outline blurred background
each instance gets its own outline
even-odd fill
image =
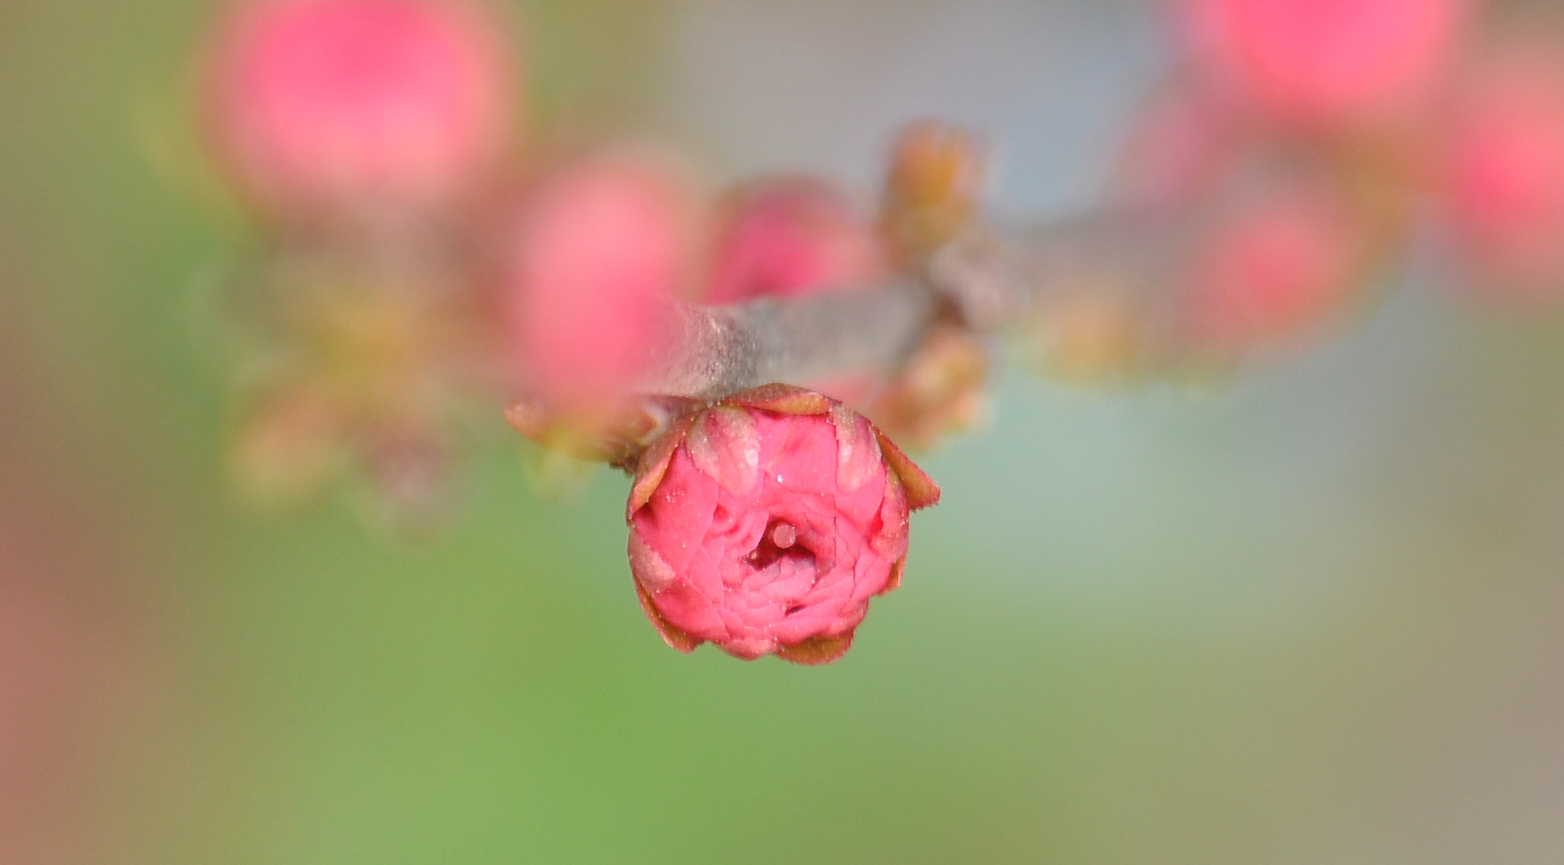
[[[224,476],[231,398],[209,334],[212,284],[247,241],[245,223],[205,199],[189,111],[193,60],[217,7],[197,0],[5,0],[0,26],[0,863],[842,862],[1556,863],[1564,847],[1564,378],[1564,318],[1474,305],[1422,254],[1386,278],[1387,299],[1369,319],[1313,350],[1259,366],[1224,387],[1066,388],[1015,371],[1002,377],[992,422],[922,461],[944,488],[944,504],[918,516],[904,588],[877,602],[851,655],[826,669],[736,661],[708,648],[687,657],[665,648],[637,606],[624,556],[623,478],[603,470],[563,502],[535,495],[518,449],[492,445],[463,465],[464,510],[431,539],[402,541],[336,504],[262,520],[236,502]],[[909,118],[933,115],[981,129],[998,147],[997,208],[1044,217],[1087,210],[1100,198],[1126,124],[1168,66],[1168,30],[1154,5],[1123,0],[535,0],[517,5],[538,115],[660,135],[719,180],[775,169],[805,169],[872,190],[892,131]]]

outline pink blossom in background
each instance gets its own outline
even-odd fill
[[[1133,118],[1113,176],[1114,197],[1132,205],[1159,208],[1186,206],[1216,185],[1243,156],[1243,124],[1230,105],[1202,81],[1180,80],[1152,98]]]
[[[680,290],[690,271],[693,252],[691,201],[675,173],[645,159],[597,158],[580,162],[543,181],[525,202],[506,251],[507,311],[511,341],[526,389],[558,406],[589,411],[611,407],[623,396],[657,344],[657,319],[667,300]]]
[[[470,190],[507,147],[517,89],[512,59],[495,21],[480,8],[447,0],[249,0],[229,14],[212,54],[207,85],[210,131],[218,157],[244,191],[266,208],[285,210],[375,206],[432,207]]]
[[[732,192],[717,210],[705,302],[715,304],[735,303],[765,297],[792,297],[826,291],[867,288],[888,274],[889,266],[876,228],[845,192],[823,181],[805,176],[782,176],[751,182]],[[845,372],[829,379],[806,382],[810,387],[857,406],[866,405],[883,385],[881,377],[868,372]]]
[[[1349,295],[1359,270],[1360,238],[1349,210],[1322,186],[1300,184],[1261,193],[1221,219],[1193,257],[1187,292],[1183,299],[1185,319],[1202,345],[1220,352],[1251,347],[1260,343],[1280,341],[1308,330],[1335,314]]]
[[[707,302],[724,304],[765,296],[786,297],[822,290],[862,287],[885,273],[885,263],[874,227],[845,194],[823,182],[807,177],[783,177],[750,183],[732,194],[719,215]]]
[[[846,652],[871,598],[896,587],[907,552],[909,511],[936,503],[939,489],[864,418],[820,394],[778,385],[731,397],[687,420],[659,441],[642,457],[628,508],[630,564],[646,611],[670,645],[688,652],[705,641],[746,660],[773,653],[797,663],[828,663]]]
[[[1404,114],[1430,98],[1453,59],[1466,20],[1467,0],[1182,0],[1179,11],[1198,66],[1237,96],[1279,121],[1308,125],[1358,124]]]
[[[1516,296],[1564,296],[1564,54],[1558,44],[1509,47],[1478,69],[1461,93],[1448,140],[1448,158],[1443,177],[1447,208],[1457,242],[1487,292],[1508,292]]]

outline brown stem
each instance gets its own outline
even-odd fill
[[[650,395],[709,399],[774,382],[812,382],[834,374],[868,371],[889,374],[898,369],[937,321],[955,319],[981,334],[997,333],[1032,316],[1051,297],[1090,282],[1135,282],[1143,273],[1155,251],[1125,235],[1137,233],[1121,219],[1092,218],[1011,231],[988,226],[968,233],[934,255],[922,271],[879,286],[786,299],[762,299],[725,307],[671,303],[665,325],[666,337],[636,389]]]

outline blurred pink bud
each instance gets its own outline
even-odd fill
[[[775,384],[729,398],[684,420],[642,456],[628,507],[630,564],[645,611],[670,645],[688,652],[707,640],[733,656],[751,660],[771,653],[796,663],[825,664],[845,654],[872,598],[897,586],[907,553],[909,512],[938,502],[939,488],[864,418],[820,394]]]
[[[874,228],[843,193],[823,182],[806,177],[783,177],[754,182],[734,192],[720,215],[707,302],[719,304],[732,303],[764,296],[787,297],[823,290],[860,287],[883,274],[885,266]]]
[[[509,332],[529,390],[556,406],[593,412],[615,408],[657,346],[660,314],[686,278],[692,247],[690,200],[675,173],[649,160],[601,157],[572,165],[544,181],[524,205],[507,256]]]
[[[1274,191],[1228,215],[1196,253],[1184,311],[1201,348],[1221,352],[1250,348],[1262,343],[1280,341],[1305,331],[1335,313],[1347,297],[1358,274],[1359,242],[1350,211],[1324,189],[1311,185]]]
[[[1241,125],[1229,101],[1220,98],[1201,82],[1181,81],[1152,98],[1132,121],[1113,179],[1115,197],[1135,206],[1172,207],[1186,205],[1214,186],[1244,156]]]
[[[269,209],[288,211],[386,206],[422,208],[441,205],[469,190],[495,164],[507,143],[516,85],[510,52],[498,39],[496,23],[478,8],[450,0],[249,0],[232,11],[218,37],[207,82],[210,131],[219,157],[245,192]]]
[[[730,194],[718,210],[715,243],[705,302],[715,304],[735,303],[762,297],[791,297],[826,291],[861,289],[886,276],[889,267],[878,231],[845,193],[827,183],[807,176],[783,176],[751,182]],[[880,375],[860,370],[806,382],[807,386],[858,406],[865,405],[883,385]]]
[[[1280,121],[1310,125],[1356,124],[1404,114],[1429,98],[1452,59],[1466,21],[1467,0],[1182,0],[1186,24],[1198,62],[1236,95]]]
[[[1444,182],[1456,238],[1486,289],[1520,295],[1564,296],[1564,59],[1558,46],[1535,47],[1505,53],[1477,72],[1461,95],[1450,139]]]

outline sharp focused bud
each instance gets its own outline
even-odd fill
[[[907,552],[909,511],[937,503],[940,490],[864,418],[818,393],[777,385],[732,396],[685,419],[641,456],[628,508],[630,564],[645,611],[670,645],[687,652],[706,641],[739,658],[752,659],[773,653],[794,663],[825,664],[845,654],[872,598],[897,586]]]
[[[218,35],[207,73],[209,128],[216,155],[248,196],[265,209],[290,212],[353,211],[381,207],[421,209],[439,207],[470,190],[499,158],[508,143],[516,85],[509,51],[497,37],[495,22],[479,8],[447,0],[251,0],[234,8]]]

